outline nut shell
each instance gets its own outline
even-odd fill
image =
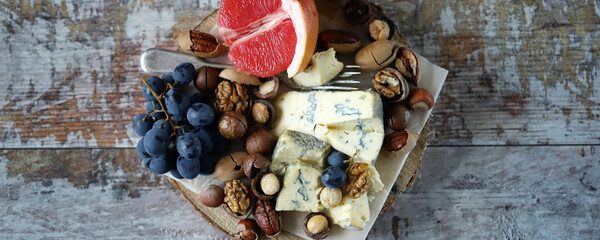
[[[355,58],[355,64],[358,65],[361,71],[375,71],[383,68],[389,65],[394,61],[399,48],[397,42],[389,40],[378,40],[362,48],[356,53]]]
[[[320,49],[326,50],[330,48],[334,48],[335,52],[348,54],[353,53],[357,51],[362,47],[362,43],[360,40],[360,38],[353,33],[345,31],[339,30],[326,30],[319,33],[317,44]]]
[[[244,136],[246,132],[248,127],[248,123],[247,123],[246,118],[242,113],[235,111],[230,111],[224,113],[221,117],[218,123],[218,129],[221,134],[226,138],[231,140],[235,140],[240,139]]]
[[[275,210],[275,206],[273,202],[264,200],[257,200],[255,208],[255,217],[256,221],[259,226],[265,233],[269,237],[276,237],[281,231],[281,215]]]
[[[218,77],[234,82],[241,84],[252,85],[253,85],[257,86],[262,84],[257,76],[241,71],[235,68],[229,68],[222,70]]]
[[[216,89],[219,82],[219,77],[218,79],[219,71],[216,69],[211,67],[205,66],[198,68],[196,78],[194,82],[194,85],[199,91],[204,92],[211,92],[215,90]]]
[[[385,136],[384,139],[382,147],[385,151],[391,152],[395,152],[399,151],[407,145],[408,141],[409,133],[405,130],[400,130],[402,131],[393,132]]]
[[[275,109],[272,104],[268,101],[260,99],[253,101],[252,114],[253,120],[258,123],[267,125],[268,126],[272,124],[272,123],[276,118],[276,113]],[[259,111],[258,109],[256,113],[254,108],[256,104],[263,104],[267,108],[266,110],[269,112],[265,114],[264,112],[257,112]],[[268,119],[264,120],[265,115],[268,115]],[[261,109],[261,111],[264,110],[264,109]]]
[[[384,68],[375,74],[372,80],[372,83],[375,89],[382,97],[390,102],[399,102],[405,100],[409,95],[410,88],[408,84],[400,72],[392,68]]]
[[[369,38],[371,41],[384,40],[391,40],[396,32],[396,27],[392,20],[388,18],[383,16],[379,16],[379,17],[371,19],[368,24],[369,34]]]
[[[388,126],[392,129],[396,131],[398,131],[402,130],[406,128],[410,122],[412,117],[410,116],[412,115],[410,111],[404,104],[403,104],[398,103],[394,104],[388,109],[386,121]]]
[[[269,195],[264,192],[262,186],[262,181],[264,176],[272,176],[267,174],[273,174],[271,173],[263,172],[259,172],[252,180],[252,182],[251,187],[252,191],[256,197],[262,200],[269,200],[273,199],[278,195],[274,194]],[[277,179],[277,188],[279,188],[279,181],[276,176],[275,179]]]
[[[352,24],[361,24],[365,23],[371,19],[372,15],[372,9],[370,2],[366,0],[351,0],[346,3],[344,9],[344,13],[346,21]]]
[[[235,152],[226,155],[219,160],[215,167],[215,171],[213,175],[213,178],[224,182],[239,178],[244,176],[243,167],[243,161],[247,158],[248,154],[244,152]]]
[[[421,78],[421,73],[420,69],[421,69],[420,63],[416,54],[411,49],[404,47],[400,47],[397,53],[395,62],[395,66],[410,84],[412,84],[418,88]]]
[[[317,213],[309,213],[304,219],[303,224],[303,228],[305,232],[310,238],[315,239],[322,239],[327,238],[330,233],[330,229],[332,224],[330,220],[325,214],[319,212]],[[311,221],[315,216],[324,216],[327,221],[327,226],[317,226],[321,229],[324,228],[323,230],[317,233],[314,233],[309,230],[309,228],[311,229],[314,227],[310,227],[309,224],[311,225],[316,224],[324,224],[320,221],[316,223],[315,224],[315,220]]]
[[[227,51],[227,47],[224,45],[220,39],[215,37],[210,34],[204,32],[193,30],[185,31],[177,37],[177,41],[179,46],[179,50],[185,52],[204,58],[212,58],[217,57],[221,55]]]
[[[245,220],[240,220],[236,226],[235,233],[236,231],[236,237],[241,240],[257,240],[259,237],[260,229],[256,222],[252,219],[243,219]]]
[[[273,76],[268,78],[261,84],[253,90],[255,95],[259,98],[269,100],[274,98],[278,95],[279,91],[279,79],[277,76]]]
[[[205,206],[214,208],[222,205],[224,200],[224,192],[222,188],[216,185],[209,185],[208,187],[202,190],[199,194],[200,201],[205,205]]]
[[[264,155],[268,155],[273,151],[276,141],[272,134],[264,128],[260,128],[250,134],[246,139],[245,144],[246,149],[248,153],[259,153]]]
[[[430,109],[434,106],[434,98],[431,93],[427,90],[423,88],[415,88],[413,89],[412,89],[408,98],[408,104],[413,110],[418,111],[426,111]]]
[[[248,178],[252,179],[263,169],[267,168],[271,163],[269,159],[260,154],[256,153],[253,153],[248,155],[244,161],[243,165],[243,169],[245,174]]]

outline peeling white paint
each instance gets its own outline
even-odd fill
[[[176,20],[174,10],[170,8],[159,10],[151,8],[143,1],[139,1],[137,6],[132,6],[131,12],[128,15],[125,24],[127,38],[136,39],[141,43],[141,49],[145,49],[153,47],[167,39],[161,38],[162,33],[166,31],[170,31],[176,23]]]
[[[441,26],[444,35],[451,35],[456,33],[455,26],[457,22],[455,18],[455,14],[453,10],[452,10],[450,6],[448,6],[441,12],[440,16],[440,20],[439,22]]]

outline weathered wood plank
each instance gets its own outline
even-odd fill
[[[571,1],[567,4],[554,1],[448,1],[386,0],[376,2],[389,11],[413,47],[432,61],[452,70],[434,112],[432,144],[452,145],[491,144],[599,144],[600,95],[598,91],[600,68],[598,49],[600,45],[600,4],[596,1]],[[143,111],[144,101],[140,91],[138,62],[137,57],[142,49],[156,46],[174,48],[174,37],[183,29],[191,27],[218,5],[218,1],[184,2],[127,1],[123,2],[65,1],[58,3],[42,1],[26,2],[11,1],[0,3],[0,55],[0,71],[5,74],[0,83],[7,87],[0,99],[0,148],[44,147],[131,147],[137,138],[130,127],[130,117]]]
[[[599,237],[600,213],[600,162],[595,146],[537,147],[429,147],[414,186],[398,199],[396,206],[381,216],[368,239],[592,239]],[[224,235],[209,226],[164,178],[157,178],[137,164],[134,150],[120,149],[94,150],[5,150],[0,153],[0,213],[0,238],[27,238],[43,236],[61,238],[100,237],[136,238],[225,239]]]

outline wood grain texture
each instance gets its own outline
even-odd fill
[[[435,110],[431,144],[443,145],[599,144],[600,97],[598,90],[600,75],[599,47],[600,5],[597,1],[575,1],[565,4],[559,1],[449,1],[388,0],[376,2],[388,11],[415,50],[434,62],[451,70]],[[131,129],[130,121],[135,114],[143,112],[144,103],[139,80],[138,56],[141,50],[152,47],[175,48],[174,38],[181,30],[188,29],[218,6],[218,1],[184,2],[127,1],[123,2],[74,1],[50,2],[42,1],[24,2],[0,2],[0,55],[0,70],[6,75],[0,81],[6,88],[0,100],[0,148],[71,147],[132,147],[138,138]]]
[[[428,147],[414,187],[400,196],[395,206],[379,218],[368,239],[595,239],[599,235],[600,213],[600,162],[596,146],[542,147]],[[226,239],[226,235],[213,228],[200,217],[171,185],[166,178],[158,178],[137,164],[128,164],[135,161],[133,149],[105,150],[4,150],[0,155],[0,213],[0,238],[4,239],[49,237],[54,238],[110,237],[126,239]],[[59,173],[81,163],[86,166],[80,170],[98,174],[72,176]],[[37,159],[41,162],[59,161],[56,165],[34,168],[21,163],[25,159]],[[116,158],[129,160],[125,164]],[[63,161],[57,156],[65,156]]]

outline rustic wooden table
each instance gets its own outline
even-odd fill
[[[473,0],[453,1],[382,0],[376,2],[389,12],[415,50],[433,62],[451,70],[432,117],[430,143],[414,187],[399,197],[395,207],[381,217],[369,235],[370,239],[597,239],[600,235],[600,156],[596,149],[600,143],[600,1],[477,1]],[[175,35],[194,25],[218,5],[218,1],[37,1],[0,1],[0,85],[4,86],[0,98],[0,239],[30,238],[223,239],[225,235],[207,225],[165,178],[158,177],[143,169],[132,147],[137,139],[131,127],[132,116],[143,111],[145,104],[139,83],[138,56],[143,49],[154,47],[173,48]]]

